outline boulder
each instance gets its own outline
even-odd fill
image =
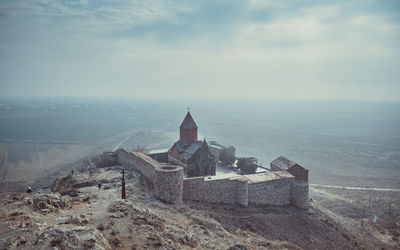
[[[69,207],[69,206],[65,199],[63,199],[61,195],[58,193],[51,193],[49,194],[38,194],[33,197],[33,201],[32,204],[35,210],[40,210],[45,213],[53,211],[57,209],[62,208]]]

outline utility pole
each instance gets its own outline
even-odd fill
[[[122,176],[122,199],[126,199],[125,184],[125,177],[124,175],[126,172],[123,168],[121,172]]]

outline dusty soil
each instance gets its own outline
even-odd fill
[[[338,188],[332,188],[314,187],[310,189],[310,195],[313,200],[314,207],[315,207],[327,214],[343,227],[351,228],[354,233],[365,238],[375,239],[381,242],[381,245],[389,248],[400,249],[400,244],[399,240],[400,232],[400,192],[396,191],[382,191],[360,190],[349,190]]]
[[[349,223],[343,223],[335,217],[340,211],[326,200],[314,198],[310,209],[306,211],[290,207],[250,207],[246,208],[235,206],[188,203],[181,205],[174,205],[162,203],[153,197],[151,187],[137,171],[129,170],[127,174],[127,200],[120,199],[121,188],[120,183],[120,166],[101,169],[92,169],[58,179],[51,190],[65,194],[61,196],[34,192],[30,194],[4,192],[0,193],[0,249],[45,249],[49,248],[60,249],[283,249],[374,249],[399,247],[393,241],[383,241],[380,236],[360,230],[354,226],[357,220],[348,219]],[[97,188],[98,183],[102,183],[101,189]]]

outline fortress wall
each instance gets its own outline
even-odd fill
[[[236,185],[236,204],[247,207],[248,205],[248,181],[245,179],[237,179],[236,181],[235,179]]]
[[[302,209],[308,209],[309,207],[309,187],[308,183],[301,181],[295,181],[292,186],[291,193],[291,198],[290,202],[292,205]]]
[[[163,201],[170,203],[181,204],[183,200],[204,202],[209,203],[236,204],[247,206],[248,204],[259,205],[274,205],[281,206],[290,204],[303,209],[308,209],[309,205],[308,201],[309,191],[308,183],[295,181],[294,177],[285,177],[283,173],[275,179],[262,179],[265,174],[253,175],[246,175],[238,177],[223,178],[223,179],[213,177],[210,179],[207,177],[184,178],[184,169],[180,166],[175,166],[168,164],[161,164],[144,154],[139,152],[130,152],[120,148],[116,153],[119,164],[136,169],[142,173],[147,179],[153,183],[155,197]]]
[[[153,183],[153,189],[155,197],[158,199],[168,203],[181,204],[183,201],[183,178],[184,174],[183,167],[166,164],[161,164],[143,153],[137,152],[130,152],[123,149],[120,149],[116,151],[118,161],[121,165],[133,168],[143,174],[149,181]]]
[[[262,206],[271,205],[282,206],[292,204],[297,207],[303,208],[307,208],[308,194],[308,185],[305,186],[298,184],[294,187],[295,179],[294,177],[269,180],[254,182],[248,180],[253,178],[245,175],[240,177],[227,178],[223,179],[209,179],[202,177],[184,178],[183,183],[183,200],[189,201],[187,200],[211,203],[234,204],[245,206],[249,204]]]
[[[131,152],[127,151],[124,149],[118,149],[116,152],[117,155],[117,159],[120,164],[127,167],[131,167],[137,170],[143,174],[145,176],[146,176],[149,181],[154,182],[154,174],[156,169],[159,168],[159,164],[153,160],[149,160],[152,158],[146,159],[141,153],[135,152]]]
[[[292,185],[294,181],[294,177],[292,178],[287,178],[261,182],[253,183],[248,183],[248,203],[256,205],[274,205],[281,206],[290,204],[291,190]]]
[[[247,180],[244,181],[232,180],[228,178],[224,179],[209,179],[202,177],[196,177],[192,178],[185,178],[183,181],[183,199],[187,200],[203,202],[211,203],[234,204],[238,204],[242,205],[247,206]]]
[[[202,201],[203,197],[204,181],[204,177],[194,177],[190,178],[184,178],[183,181],[183,200]]]

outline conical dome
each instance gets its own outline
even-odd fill
[[[197,142],[197,130],[198,128],[195,122],[190,113],[191,112],[188,112],[182,123],[180,127],[180,142],[185,145],[189,145]]]
[[[181,125],[180,124],[180,129],[190,130],[192,129],[196,129],[198,128],[195,122],[190,113],[191,112],[188,112]]]

